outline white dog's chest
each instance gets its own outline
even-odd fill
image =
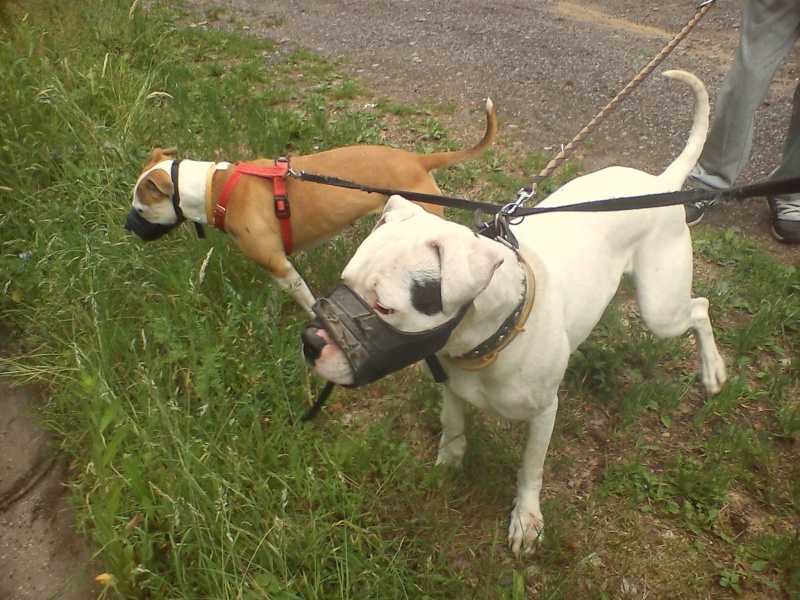
[[[480,410],[497,417],[514,420],[529,420],[552,404],[552,395],[548,393],[551,389],[552,381],[543,381],[533,372],[537,367],[534,360],[526,363],[516,363],[521,367],[521,371],[515,374],[504,368],[495,371],[493,366],[484,371],[474,372],[455,369],[449,369],[449,380],[443,385],[452,392]]]

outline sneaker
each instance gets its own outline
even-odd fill
[[[708,209],[712,207],[717,202],[717,198],[684,203],[684,207],[686,212],[686,222],[689,227],[693,226],[699,223],[703,218]],[[682,188],[684,191],[707,190],[712,190],[716,188],[689,175]]]
[[[778,240],[785,243],[794,244],[800,244],[800,199],[788,200],[773,198],[768,198],[769,210],[771,225],[771,234]]]
[[[690,227],[700,223],[707,210],[717,202],[716,197],[715,199],[684,203],[684,207],[686,212],[686,224]]]

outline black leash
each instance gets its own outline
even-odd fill
[[[470,201],[462,198],[443,196],[400,190],[387,189],[368,186],[334,177],[301,172],[290,175],[302,181],[340,187],[389,196],[398,195],[412,201],[472,211],[479,210],[486,214],[495,215],[503,215],[515,218],[554,212],[604,212],[653,208],[711,200],[742,200],[756,197],[773,196],[800,193],[800,176],[764,181],[753,184],[722,189],[706,190],[702,189],[615,198],[550,207],[522,207],[511,205],[504,206],[482,202]]]
[[[502,240],[518,248],[517,241],[511,231],[511,220],[528,216],[558,212],[606,212],[654,208],[710,200],[744,200],[749,198],[800,193],[800,176],[760,182],[748,185],[716,190],[692,190],[626,197],[578,203],[564,206],[524,207],[514,203],[503,206],[481,202],[474,202],[459,198],[371,187],[330,176],[290,172],[290,176],[309,182],[340,187],[389,196],[397,194],[409,200],[448,207],[481,212],[495,216],[495,218],[478,226],[479,234]],[[316,401],[302,418],[302,422],[310,421],[317,415],[331,394],[335,384],[329,380],[321,391]],[[442,382],[446,377],[440,365],[428,361],[436,382]]]
[[[328,381],[319,394],[317,399],[301,419],[301,422],[308,422],[315,418],[330,396],[336,384],[334,382]],[[443,383],[447,378],[446,373],[438,360],[434,354],[426,360],[434,379],[438,383]]]
[[[409,200],[455,208],[473,211],[479,209],[487,213],[492,214],[499,212],[500,206],[493,204],[469,201],[461,198],[443,196],[407,191],[396,190],[373,187],[331,176],[303,172],[290,172],[290,176],[294,177],[302,181],[350,189],[389,196],[397,194]]]

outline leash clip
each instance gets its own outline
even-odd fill
[[[516,205],[515,209],[523,204],[528,202],[533,199],[536,193],[536,187],[532,187],[528,188],[524,187],[517,192],[517,196],[514,204]]]
[[[514,205],[507,205],[490,220],[478,225],[477,234],[502,242],[513,249],[518,249],[520,244],[511,231],[510,226],[509,215],[504,212],[506,208]],[[513,208],[511,214],[517,209]]]

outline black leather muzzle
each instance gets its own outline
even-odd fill
[[[126,220],[124,228],[146,241],[153,241],[162,237],[183,223],[186,219],[180,206],[179,177],[179,170],[180,160],[173,160],[170,170],[170,176],[174,186],[174,192],[172,198],[172,203],[177,219],[175,223],[169,224],[164,224],[152,223],[147,220],[133,208],[131,210]],[[202,230],[202,226],[196,223],[197,232],[199,237],[204,237]]]
[[[179,219],[176,223],[170,224],[162,224],[152,223],[148,221],[134,209],[131,209],[124,226],[126,230],[131,232],[146,241],[153,241],[162,237],[180,225],[184,219]]]
[[[386,323],[358,294],[345,284],[340,284],[327,297],[319,298],[312,308],[317,317],[308,324],[303,335],[304,353],[308,361],[312,362],[318,357],[320,349],[307,334],[310,328],[323,328],[337,344],[345,356],[352,370],[353,382],[349,387],[357,387],[374,381],[386,375],[427,358],[442,349],[466,313],[470,305],[466,305],[454,318],[433,329],[420,332],[403,332]]]

